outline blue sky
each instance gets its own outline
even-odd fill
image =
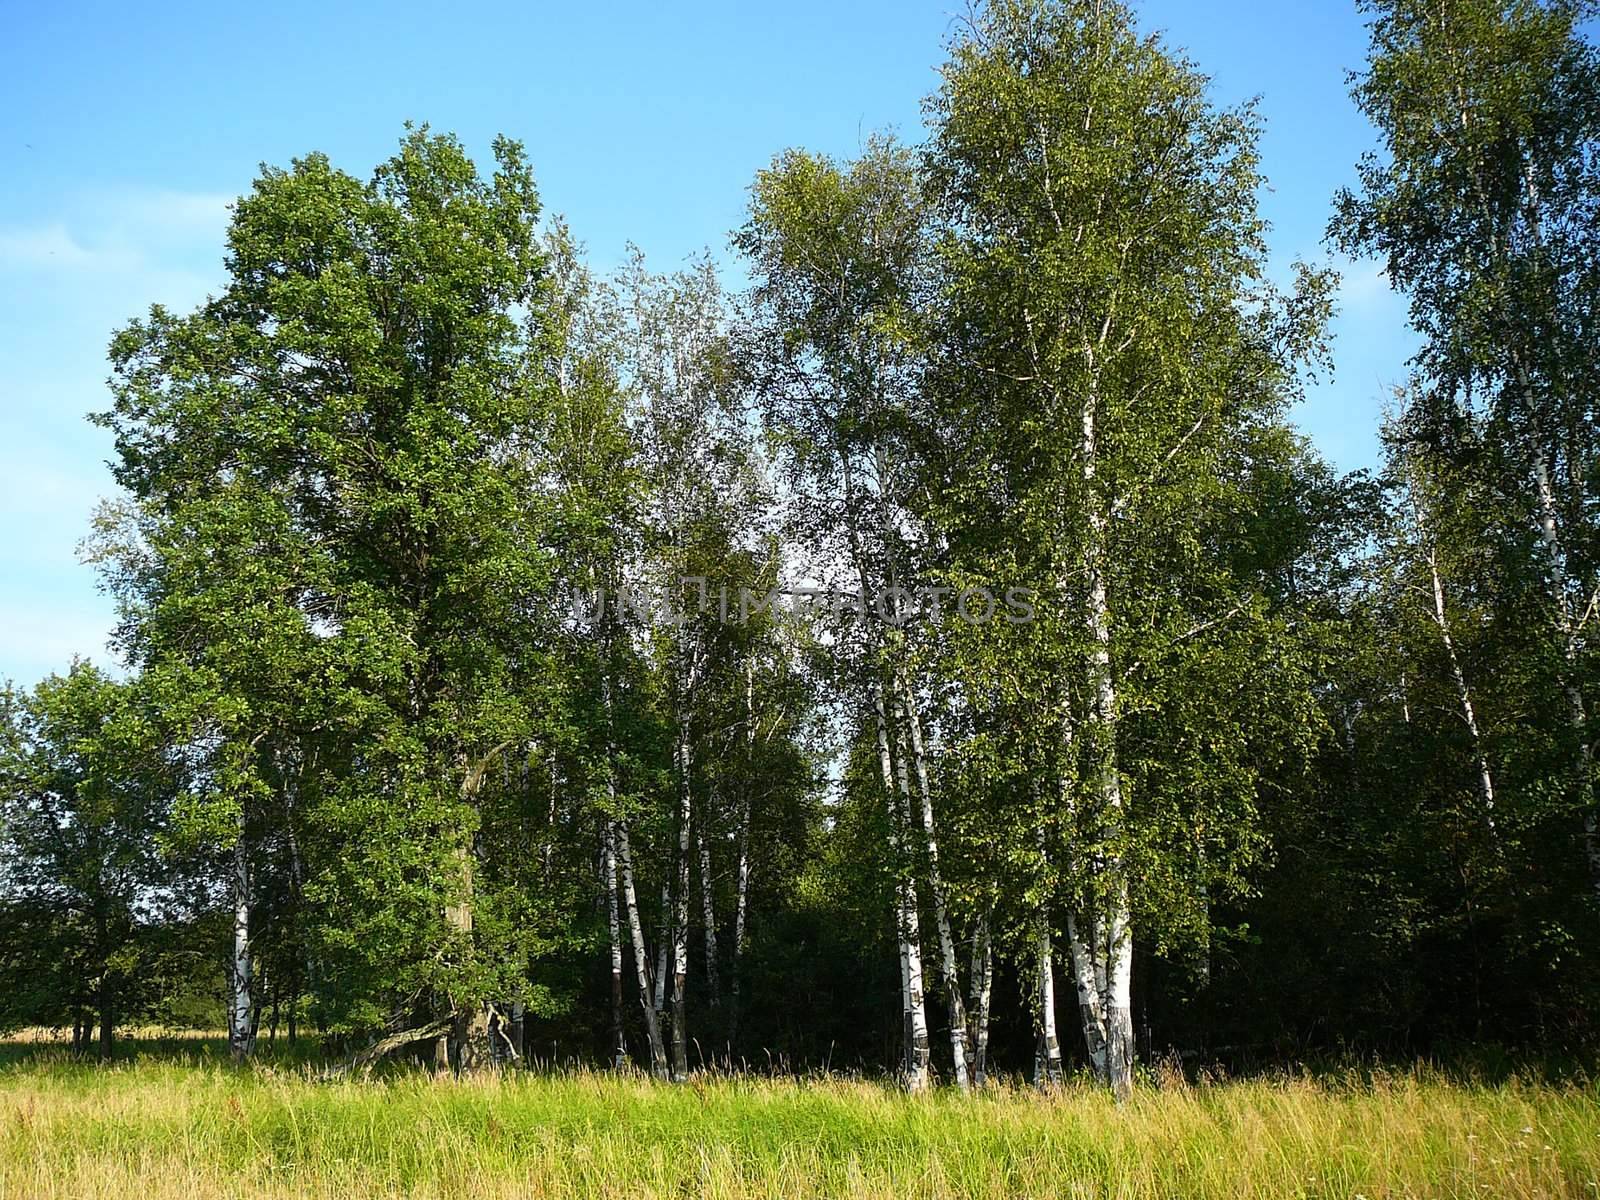
[[[258,167],[318,149],[361,176],[391,152],[406,119],[457,132],[483,158],[498,131],[526,142],[549,211],[564,213],[598,265],[619,262],[630,239],[661,269],[704,247],[723,254],[753,173],[786,145],[849,156],[874,129],[920,137],[920,100],[933,87],[944,41],[964,2],[548,5],[524,2],[481,6],[124,4],[6,5],[0,21],[0,459],[0,676],[28,685],[78,654],[102,659],[112,610],[74,551],[98,497],[110,494],[109,439],[82,419],[105,404],[105,349],[112,329],[154,302],[187,308],[219,284],[228,199],[247,189]],[[1362,64],[1366,39],[1352,0],[1266,5],[1256,0],[1154,0],[1139,7],[1145,27],[1162,31],[1210,74],[1220,103],[1261,96],[1274,264],[1281,271],[1297,256],[1327,260],[1321,241],[1331,198],[1373,136],[1346,96],[1345,72]],[[1333,462],[1345,469],[1371,465],[1384,389],[1401,379],[1412,347],[1403,305],[1372,264],[1340,264],[1346,271],[1335,344],[1336,378],[1316,387],[1296,419]]]

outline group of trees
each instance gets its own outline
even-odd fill
[[[454,1069],[566,1053],[677,1079],[705,1063],[894,1064],[911,1088],[1027,1067],[1046,1085],[1077,1059],[1123,1095],[1142,1049],[1245,1056],[1325,1045],[1590,1038],[1600,880],[1588,626],[1600,606],[1596,422],[1600,63],[1566,0],[1369,0],[1374,55],[1354,94],[1383,140],[1330,226],[1339,247],[1381,257],[1425,341],[1386,425],[1382,471],[1337,477],[1287,421],[1304,379],[1322,364],[1335,280],[1304,264],[1280,287],[1267,273],[1255,110],[1216,107],[1201,74],[1110,0],[990,0],[954,35],[920,148],[876,137],[849,163],[789,150],[757,176],[735,245],[751,285],[729,296],[709,258],[660,276],[637,256],[612,279],[594,275],[562,222],[545,222],[521,147],[503,139],[485,176],[454,139],[416,129],[365,183],[316,155],[265,172],[233,211],[224,290],[189,315],[154,309],[113,341],[113,469],[126,498],[101,510],[87,547],[120,605],[121,678],[83,664],[7,700],[0,963],[6,1021],[69,1026],[108,1053],[117,1021],[215,1005],[236,1054],[307,1021],[342,1052],[420,1054]]]

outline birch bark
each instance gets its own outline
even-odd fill
[[[618,895],[615,823],[608,818],[602,825],[602,871],[607,897],[607,908],[611,988],[612,1066],[619,1070],[626,1066],[628,1060],[623,1012],[623,974],[624,968]]]
[[[912,801],[906,761],[907,751],[905,729],[897,730],[894,740],[888,740],[886,727],[885,736],[891,747],[897,787],[891,791],[893,854],[901,880],[901,917],[904,933],[909,1030],[907,1075],[908,1089],[915,1091],[925,1090],[931,1082],[931,1044],[926,1014],[924,966],[922,960],[920,909],[915,879],[908,861]],[[880,693],[880,705],[888,702]]]
[[[1037,940],[1037,996],[1039,1013],[1034,1072],[1034,1081],[1037,1087],[1048,1089],[1059,1085],[1062,1080],[1062,1060],[1056,1019],[1053,954],[1048,926],[1042,923]]]
[[[638,990],[645,1021],[651,1072],[657,1078],[665,1077],[667,1070],[665,1048],[662,1040],[657,1005],[652,1004],[652,982],[635,882],[628,824],[624,817],[617,816],[612,819],[614,849],[621,871],[625,909],[634,956]],[[606,643],[605,664],[602,673],[602,695],[606,724],[606,782],[609,813],[615,814],[617,807],[615,727],[610,667],[611,658],[609,638]],[[626,1049],[619,1040],[618,1051]]]
[[[250,941],[250,924],[252,897],[244,814],[241,808],[238,833],[232,857],[231,887],[233,911],[232,926],[232,954],[230,962],[229,1045],[233,1060],[240,1063],[252,1054],[253,965]]]
[[[873,718],[888,820],[889,857],[895,876],[895,919],[901,975],[905,1084],[913,1092],[925,1090],[929,1084],[930,1047],[923,990],[919,919],[916,891],[905,865],[905,820],[901,797],[909,803],[909,788],[901,761],[898,771],[892,751],[889,725],[890,697],[881,662],[881,638],[874,637],[868,649],[874,677],[869,685]],[[853,474],[848,454],[841,449],[840,456],[845,492],[845,523],[863,607],[869,605],[874,594],[856,519]]]
[[[1434,546],[1430,542],[1425,555],[1430,572],[1433,607],[1433,615],[1450,668],[1464,722],[1468,730],[1478,775],[1478,788],[1484,822],[1491,836],[1496,833],[1494,784],[1470,688],[1456,650],[1447,612],[1445,594]]]
[[[972,1053],[971,1072],[973,1086],[981,1088],[986,1082],[987,1056],[993,971],[993,956],[989,913],[985,912],[980,919],[974,938],[970,983],[972,991],[970,1012]]]
[[[1117,729],[1116,691],[1111,658],[1111,613],[1107,596],[1106,561],[1108,526],[1107,513],[1098,482],[1097,392],[1092,386],[1083,405],[1080,444],[1089,541],[1085,557],[1088,577],[1085,616],[1090,641],[1089,672],[1090,707],[1086,742],[1095,759],[1092,785],[1096,791],[1105,852],[1098,856],[1102,885],[1090,890],[1104,910],[1096,913],[1095,929],[1104,936],[1098,947],[1103,975],[1099,1008],[1105,1036],[1105,1079],[1120,1101],[1131,1093],[1134,1044],[1131,1009],[1132,935],[1129,893],[1121,850],[1123,802],[1116,747]]]
[[[1588,737],[1586,700],[1577,682],[1580,647],[1580,625],[1574,616],[1566,553],[1561,541],[1555,496],[1543,447],[1536,444],[1531,465],[1537,498],[1540,539],[1545,552],[1558,632],[1562,641],[1562,671],[1559,684],[1566,705],[1575,748],[1577,803],[1582,816],[1585,851],[1594,891],[1600,897],[1600,818],[1596,814],[1593,775],[1593,746]],[[1521,373],[1526,387],[1526,372]]]
[[[940,945],[944,987],[949,1008],[950,1038],[955,1081],[961,1090],[970,1088],[968,1060],[968,1023],[963,998],[945,890],[940,869],[934,809],[918,711],[905,677],[901,674],[899,681],[902,703],[921,804],[922,827],[928,864],[928,875]]]
[[[667,1056],[661,1033],[658,1006],[652,1002],[652,979],[635,884],[628,824],[624,818],[616,821],[616,845],[622,880],[624,901],[633,949],[640,1001],[644,1016],[650,1055],[650,1071],[656,1078],[666,1078],[668,1074]]]
[[[715,1008],[720,1006],[720,986],[718,966],[718,944],[710,847],[702,829],[696,833],[701,881],[702,918],[704,929],[704,946],[707,996],[711,1007]]]
[[[683,1082],[688,1076],[687,1039],[687,1001],[686,990],[689,959],[688,937],[690,880],[690,849],[692,806],[691,779],[691,751],[684,717],[680,712],[677,749],[678,767],[678,826],[675,895],[672,910],[672,961],[673,965],[672,1032],[673,1078]]]
[[[740,812],[737,849],[738,861],[731,955],[729,1037],[730,1045],[737,1042],[741,1008],[741,965],[745,939],[750,878],[749,833],[751,810],[747,778]]]

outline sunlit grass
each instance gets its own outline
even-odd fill
[[[320,1082],[308,1068],[268,1065],[238,1072],[221,1062],[210,1044],[197,1043],[104,1068],[72,1062],[63,1052],[33,1047],[0,1070],[0,1195],[34,1197],[341,1197],[751,1196],[988,1197],[1600,1197],[1600,1094],[1586,1083],[1456,1083],[1430,1071],[1144,1086],[1123,1109],[1091,1085],[1073,1084],[1048,1097],[1011,1085],[968,1098],[948,1091],[914,1099],[870,1081],[707,1078],[677,1087],[589,1072],[451,1080],[403,1070],[375,1080]]]

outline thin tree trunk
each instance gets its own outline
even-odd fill
[[[971,1074],[973,1086],[982,1088],[986,1081],[987,1057],[993,970],[993,955],[989,912],[984,912],[980,919],[974,938],[970,984],[972,991],[972,1000],[970,1012],[972,1053]]]
[[[644,1016],[652,1076],[663,1078],[667,1075],[666,1053],[662,1039],[657,1005],[652,1004],[652,981],[635,883],[629,831],[626,819],[616,815],[617,805],[615,730],[611,668],[612,664],[611,641],[608,634],[604,640],[601,685],[606,728],[606,777],[608,816],[612,824],[614,849],[621,871],[624,904],[634,956],[639,997]]]
[[[950,1036],[955,1081],[962,1091],[970,1088],[969,1067],[968,1026],[958,969],[956,947],[952,932],[939,860],[934,810],[919,717],[909,685],[902,674],[899,683],[921,804],[922,828],[924,834],[930,884],[940,945],[944,988],[949,1008]]]
[[[1530,416],[1534,417],[1534,452],[1532,465],[1537,499],[1541,542],[1545,549],[1559,630],[1562,636],[1563,672],[1560,682],[1575,742],[1576,800],[1582,820],[1585,851],[1594,892],[1600,897],[1600,814],[1597,810],[1593,777],[1594,753],[1587,729],[1586,701],[1579,683],[1579,658],[1583,625],[1588,614],[1575,615],[1568,555],[1561,541],[1556,498],[1542,441],[1544,428],[1521,354],[1513,353],[1513,360]],[[1537,192],[1531,164],[1523,162],[1526,213],[1534,243],[1543,258],[1542,232]]]
[[[659,909],[660,926],[654,983],[653,1003],[659,1019],[664,1023],[666,1018],[668,996],[667,983],[671,973],[671,951],[673,942],[671,912],[672,906],[669,886],[663,882],[660,896]]]
[[[1090,541],[1085,558],[1088,580],[1085,615],[1090,640],[1089,679],[1091,701],[1086,741],[1095,759],[1092,785],[1098,794],[1098,812],[1103,823],[1101,842],[1110,849],[1101,859],[1107,885],[1093,890],[1104,898],[1104,911],[1096,914],[1095,929],[1104,939],[1096,948],[1103,964],[1104,980],[1100,1004],[1106,1044],[1106,1081],[1120,1102],[1131,1094],[1134,1041],[1131,1009],[1132,933],[1128,884],[1120,849],[1123,800],[1117,754],[1117,704],[1111,657],[1111,620],[1105,566],[1109,525],[1097,482],[1097,396],[1091,389],[1083,407],[1080,445]]]
[[[687,733],[680,715],[678,742],[678,830],[676,864],[676,892],[672,909],[672,961],[673,965],[672,1016],[673,1034],[672,1038],[673,1076],[678,1081],[686,1080],[688,1075],[687,1040],[687,1008],[686,985],[689,960],[688,943],[692,798],[690,782],[691,756]]]
[[[738,820],[736,893],[732,940],[730,987],[731,999],[728,1037],[730,1052],[737,1041],[741,1015],[742,959],[745,940],[751,867],[749,850],[752,807],[751,802],[751,781],[754,773],[757,726],[754,704],[754,660],[748,657],[745,664],[746,682],[745,692],[746,722],[743,771],[741,781],[741,800]]]
[[[1405,463],[1415,523],[1424,548],[1423,556],[1429,569],[1433,607],[1431,614],[1446,654],[1463,719],[1468,730],[1477,771],[1481,816],[1490,835],[1496,835],[1494,808],[1495,798],[1493,779],[1470,688],[1456,649],[1448,615],[1444,585],[1438,562],[1437,544],[1430,528],[1430,513],[1421,491],[1422,481],[1416,464],[1408,457]]]
[[[253,1050],[250,1026],[252,1010],[252,960],[250,943],[251,885],[244,827],[244,816],[241,810],[238,835],[233,852],[231,885],[233,909],[233,948],[229,974],[230,995],[229,1014],[229,1032],[230,1052],[235,1062],[243,1062]]]
[[[1082,938],[1076,917],[1070,912],[1067,917],[1069,951],[1072,961],[1074,980],[1078,998],[1080,1018],[1084,1029],[1086,1049],[1096,1076],[1104,1082],[1107,1078],[1107,1062],[1106,1053],[1107,1037],[1102,1002],[1104,972],[1100,965],[1091,939]]]
[[[924,973],[922,959],[919,902],[908,859],[911,795],[906,763],[905,731],[899,729],[891,742],[886,725],[882,731],[887,761],[892,762],[895,784],[890,789],[891,854],[899,880],[899,897],[907,1034],[907,1088],[914,1092],[926,1090],[931,1082],[931,1047],[926,1014]],[[889,705],[881,691],[878,696],[880,712]]]
[[[303,863],[294,823],[292,810],[286,810],[286,834],[290,855],[293,934],[290,946],[290,967],[287,988],[286,1006],[287,1010],[286,1032],[291,1049],[298,1034],[297,1003],[302,981],[303,958],[302,933],[302,901],[304,878]]]
[[[1434,608],[1433,614],[1451,671],[1464,721],[1469,733],[1478,774],[1478,787],[1484,823],[1491,836],[1496,833],[1494,809],[1495,797],[1493,779],[1469,686],[1455,648],[1447,613],[1443,582],[1438,568],[1436,550],[1430,542],[1426,553],[1431,579]]]
[[[611,987],[612,1066],[619,1070],[626,1066],[628,1060],[623,1013],[623,956],[618,898],[618,876],[616,858],[614,822],[608,819],[602,825],[603,873],[606,886]]]
[[[526,1047],[526,1008],[524,1003],[519,1000],[511,1003],[510,1010],[508,1039],[513,1058],[518,1061],[525,1061]]]
[[[110,969],[108,965],[102,972],[98,992],[99,1020],[99,1035],[98,1056],[101,1061],[109,1062],[113,1058],[115,1019],[115,990]]]
[[[720,1007],[720,986],[718,966],[718,944],[710,846],[701,829],[696,834],[699,855],[706,977],[706,985],[709,1004],[712,1008]]]
[[[887,683],[880,674],[871,686],[871,701],[887,810],[891,867],[895,874],[895,919],[901,975],[905,1084],[913,1092],[925,1090],[929,1084],[929,1045],[922,976],[919,919],[915,887],[906,869],[904,844],[906,825],[901,799],[910,800],[903,768],[897,774],[892,753],[888,721],[890,708]],[[848,453],[841,449],[840,460],[845,493],[845,517],[852,558],[860,588],[862,606],[871,605],[873,593],[856,519],[852,464]],[[874,638],[872,649],[875,658],[881,657],[881,639]],[[873,661],[874,672],[882,671],[883,663]]]
[[[1037,996],[1038,1008],[1037,1039],[1034,1069],[1034,1083],[1041,1088],[1053,1088],[1062,1082],[1062,1059],[1056,1018],[1053,955],[1048,924],[1041,922],[1037,943]]]
[[[744,786],[745,793],[741,808],[737,845],[738,861],[730,972],[730,989],[729,1044],[737,1042],[741,1014],[742,970],[742,957],[745,941],[750,874],[749,839],[750,811],[748,776]]]
[[[558,760],[553,742],[549,752],[550,757],[549,770],[550,775],[546,832],[546,836],[542,849],[542,874],[547,884],[552,876],[558,796]]]
[[[1562,639],[1562,671],[1559,683],[1566,705],[1574,742],[1577,800],[1583,823],[1584,843],[1593,888],[1600,896],[1600,818],[1596,812],[1593,778],[1593,749],[1588,737],[1586,703],[1577,681],[1581,631],[1574,616],[1565,550],[1561,544],[1555,497],[1543,449],[1536,447],[1532,466],[1538,503],[1540,538],[1545,551],[1558,629]],[[1524,390],[1528,388],[1526,377],[1519,364]]]
[[[652,1001],[652,983],[648,952],[645,944],[634,878],[629,832],[626,820],[620,818],[616,823],[616,848],[622,876],[624,901],[633,948],[640,1000],[644,1015],[650,1054],[650,1071],[656,1078],[666,1078],[668,1073],[667,1058],[661,1034],[658,1008]]]

